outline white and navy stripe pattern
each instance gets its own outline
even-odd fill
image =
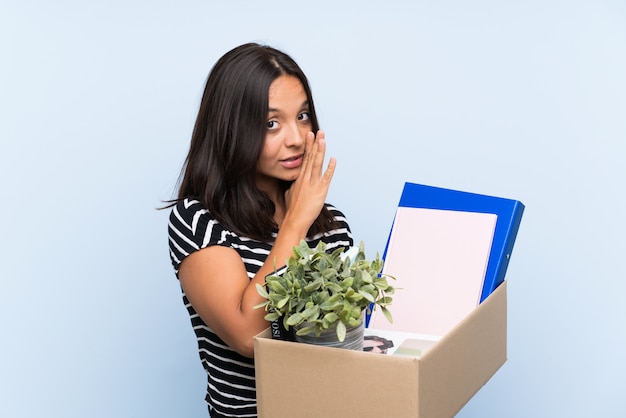
[[[253,360],[242,356],[229,348],[202,320],[191,305],[183,292],[183,301],[188,311],[197,340],[200,358],[207,375],[207,391],[205,399],[212,411],[212,417],[256,417],[255,377]],[[238,252],[244,263],[249,278],[253,278],[263,264],[271,249],[273,243],[263,242],[239,236],[227,230],[204,209],[198,200],[188,198],[180,201],[171,211],[168,228],[170,255],[176,275],[182,262],[189,254],[212,245],[219,245],[232,248]],[[353,243],[351,232],[343,214],[334,207],[326,205],[337,221],[337,229],[306,239],[312,247],[320,241],[324,241],[329,251],[339,247],[351,247]]]

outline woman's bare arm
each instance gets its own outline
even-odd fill
[[[316,141],[312,133],[308,134],[305,156],[300,174],[290,189],[286,197],[286,213],[273,246],[265,262],[251,281],[248,277],[242,259],[234,249],[217,246],[212,246],[192,253],[182,263],[179,270],[179,277],[184,291],[192,305],[206,324],[227,344],[234,350],[247,357],[253,357],[253,337],[268,326],[264,318],[266,311],[253,307],[263,301],[256,289],[256,284],[263,284],[266,276],[284,265],[287,259],[291,256],[293,248],[305,237],[310,226],[319,214],[324,204],[335,167],[335,162],[332,158],[328,167],[323,173],[323,164],[325,149],[324,133],[320,132]]]

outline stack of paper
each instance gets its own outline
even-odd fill
[[[383,272],[397,278],[394,286],[398,289],[393,296],[393,304],[389,307],[394,319],[393,324],[389,324],[382,314],[375,311],[368,324],[370,328],[443,336],[462,320],[504,280],[504,276],[523,210],[523,205],[517,201],[407,183],[397,210],[385,253],[385,262]]]

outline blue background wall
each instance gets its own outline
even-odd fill
[[[329,200],[347,212],[356,240],[364,240],[372,253],[383,249],[403,183],[409,181],[517,199],[528,206],[509,268],[509,360],[463,410],[458,417],[623,417],[626,336],[624,184],[626,144],[626,6],[623,1],[397,1],[241,2],[112,0],[106,2],[0,0],[0,211],[0,417],[203,417],[204,380],[192,334],[167,255],[166,212],[154,210],[172,194],[183,161],[206,75],[217,58],[234,46],[249,41],[267,42],[292,54],[308,74],[332,155],[339,161]]]

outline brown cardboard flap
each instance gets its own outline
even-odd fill
[[[486,300],[444,337],[427,353],[421,359],[420,380],[429,384],[419,385],[420,410],[420,417],[453,417],[490,378],[506,360],[507,305],[505,280]]]

